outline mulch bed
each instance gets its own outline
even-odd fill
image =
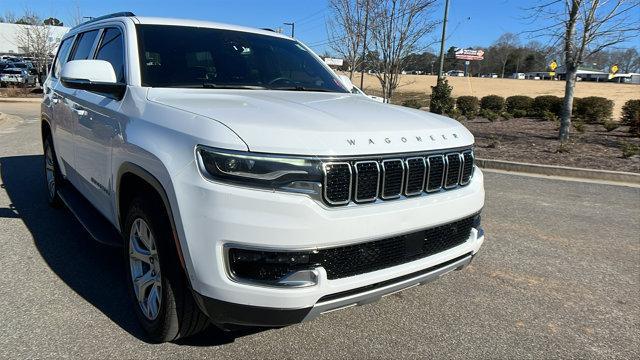
[[[622,144],[627,143],[640,146],[640,138],[631,136],[628,132],[628,128],[624,126],[607,133],[601,125],[585,125],[585,133],[579,133],[575,128],[571,129],[570,142],[563,148],[569,152],[560,152],[560,143],[557,139],[559,124],[554,122],[534,119],[522,118],[492,122],[479,118],[472,120],[461,121],[474,135],[476,139],[476,156],[480,158],[503,160],[550,165],[557,165],[575,167],[640,173],[640,156],[636,155],[629,158],[622,158]]]

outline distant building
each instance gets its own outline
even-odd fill
[[[23,48],[24,44],[20,44],[18,39],[21,33],[24,29],[36,25],[26,25],[7,23],[0,23],[0,54],[6,54],[21,55],[25,54],[27,49]],[[61,39],[70,29],[69,27],[59,26],[54,26],[42,25],[50,29],[50,32],[48,41],[56,45],[52,47],[54,52],[61,40]]]

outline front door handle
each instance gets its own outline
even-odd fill
[[[58,100],[60,99],[56,97],[52,97],[51,100],[52,103],[54,104],[58,104],[60,100]]]
[[[79,116],[86,116],[87,114],[87,110],[78,105],[74,104],[72,107],[73,111]]]

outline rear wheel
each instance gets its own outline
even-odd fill
[[[171,236],[172,232],[165,213],[160,210],[164,207],[142,198],[137,198],[132,201],[127,217],[124,235],[126,242],[126,256],[129,290],[138,319],[152,341],[157,342],[173,341],[199,332],[208,326],[208,319],[196,305],[185,278],[181,270]]]
[[[60,207],[61,201],[57,191],[61,183],[61,178],[60,172],[55,154],[55,151],[53,147],[53,143],[50,135],[47,135],[44,141],[44,162],[45,182],[47,190],[48,200],[49,205],[53,207]]]

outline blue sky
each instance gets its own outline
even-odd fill
[[[138,15],[151,16],[190,18],[230,23],[254,27],[284,28],[288,33],[289,29],[281,23],[296,21],[296,37],[310,46],[317,52],[325,51],[327,34],[324,22],[328,13],[326,0],[184,0],[175,1],[157,0],[105,0],[0,0],[0,13],[8,10],[17,15],[21,14],[26,6],[45,17],[54,16],[70,24],[73,10],[78,5],[84,16],[98,16],[117,11],[132,11]],[[450,0],[449,18],[447,47],[452,46],[464,47],[477,45],[488,46],[503,33],[508,32],[518,33],[531,26],[522,17],[521,9],[532,3],[528,0]],[[443,10],[440,1],[434,12],[434,17],[442,17]],[[439,30],[425,39],[425,43],[433,42],[439,35]],[[624,44],[628,46],[639,46],[637,38],[633,43]],[[522,36],[523,43],[529,40]]]

